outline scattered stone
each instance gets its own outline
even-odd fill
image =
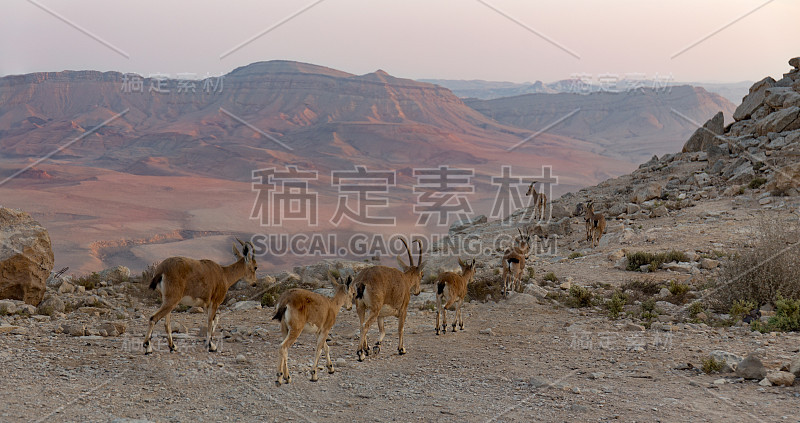
[[[534,305],[538,304],[536,297],[530,294],[525,293],[521,293],[511,292],[510,298],[508,300],[508,304],[523,305]]]
[[[798,353],[792,360],[789,366],[789,372],[793,373],[796,376],[800,377],[800,353]]]
[[[99,273],[100,277],[105,281],[116,283],[125,282],[129,280],[131,275],[130,269],[124,266],[119,265],[114,267],[104,270]]]
[[[248,362],[247,358],[242,354],[238,354],[235,358],[236,362],[240,364],[244,364]]]
[[[97,330],[102,336],[111,337],[118,336],[124,333],[127,329],[125,324],[120,322],[103,322],[99,327],[98,325]]]
[[[524,294],[531,295],[538,298],[545,298],[549,292],[544,288],[534,283],[530,283],[525,286],[524,290]]]
[[[480,330],[479,333],[485,335],[493,336],[494,334],[491,328],[487,328],[487,329]]]
[[[743,359],[742,357],[732,353],[725,351],[719,350],[715,350],[710,353],[710,357],[716,361],[723,364],[720,370],[721,373],[729,373],[734,371]]]
[[[65,305],[63,301],[59,298],[54,296],[49,296],[42,301],[37,308],[37,314],[43,315],[50,316],[57,312],[65,312]]]
[[[645,327],[634,323],[629,322],[627,322],[623,329],[627,331],[646,331]]]
[[[766,375],[766,369],[756,353],[751,353],[738,364],[735,371],[737,376],[747,379],[763,379]]]
[[[772,383],[765,377],[757,384],[761,386],[768,387],[772,386]]]
[[[87,335],[85,325],[80,323],[72,323],[66,324],[61,326],[61,332],[66,333],[72,336],[83,336]]]
[[[702,269],[709,270],[717,268],[719,266],[720,262],[717,260],[712,259],[708,258],[702,258],[700,262],[700,268]]]
[[[454,233],[462,231],[466,229],[471,226],[486,223],[488,220],[485,215],[479,215],[469,219],[455,222],[450,226],[449,231],[450,233]]]
[[[62,294],[71,294],[75,292],[76,288],[75,286],[70,283],[66,281],[65,281],[63,282],[62,282],[58,289],[58,292]]]
[[[792,386],[795,380],[795,376],[793,373],[781,371],[777,371],[775,372],[771,372],[766,375],[766,377],[772,385],[783,386]]]

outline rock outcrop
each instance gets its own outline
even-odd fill
[[[54,261],[50,238],[46,229],[26,213],[5,208],[0,208],[0,299],[17,299],[32,305],[38,305],[44,297],[47,280],[53,267]]]
[[[682,152],[686,153],[687,152],[708,151],[711,146],[715,146],[721,142],[716,136],[723,134],[724,130],[724,117],[721,111],[704,124],[702,128],[697,129],[683,147]]]

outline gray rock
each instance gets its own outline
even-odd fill
[[[734,120],[739,121],[749,119],[752,113],[762,106],[766,94],[766,90],[774,85],[776,81],[772,77],[767,77],[751,86],[749,94],[743,98],[742,103],[738,106],[733,115]]]
[[[709,270],[717,268],[719,266],[720,262],[717,260],[712,259],[708,258],[702,258],[700,261],[700,268],[703,269]]]
[[[630,215],[637,213],[641,208],[639,205],[631,203],[629,203],[628,205],[627,203],[627,208],[626,212],[629,216]]]
[[[788,370],[796,376],[800,377],[800,353],[798,353],[792,360]]]
[[[467,228],[478,224],[482,224],[487,222],[487,217],[484,215],[479,215],[469,219],[456,222],[451,225],[449,229],[450,233],[458,232],[462,231]]]
[[[50,275],[54,264],[54,257],[48,232],[42,225],[26,213],[6,208],[0,207],[0,276],[0,299],[12,299],[21,300],[30,305],[37,305],[43,300],[46,289],[46,282]]]
[[[114,283],[124,282],[129,280],[131,274],[130,269],[124,266],[119,265],[114,267],[101,271],[99,275],[104,280]]]
[[[530,283],[525,286],[524,291],[523,289],[524,294],[531,295],[538,298],[544,298],[548,295],[548,290],[534,283]]]
[[[755,353],[751,353],[739,363],[736,369],[736,375],[746,379],[762,379],[766,377],[766,370],[759,357]]]
[[[698,128],[685,144],[683,147],[682,152],[694,152],[705,151],[710,147],[719,143],[718,135],[723,134],[724,126],[724,119],[723,114],[720,110],[717,114],[704,124],[702,128]]]
[[[661,205],[661,206],[654,208],[651,213],[651,218],[657,218],[667,216],[669,213],[667,208],[663,205]]]
[[[765,135],[771,132],[777,132],[790,131],[800,129],[800,107],[794,106],[773,113],[758,121],[756,125],[757,132],[761,135]]]
[[[743,359],[742,357],[732,353],[725,351],[719,350],[715,350],[710,353],[710,357],[716,361],[722,363],[722,369],[719,371],[722,373],[727,373],[735,371],[735,370],[739,364]]]
[[[50,296],[45,298],[37,307],[37,314],[49,316],[52,316],[54,313],[59,312],[63,313],[65,310],[65,305],[63,301],[59,298],[54,296]]]

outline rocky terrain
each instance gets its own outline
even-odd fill
[[[423,292],[412,300],[406,325],[406,355],[396,355],[396,320],[389,318],[383,352],[362,362],[356,362],[357,318],[353,311],[341,312],[330,341],[336,374],[321,373],[319,383],[307,380],[314,336],[304,335],[288,354],[294,382],[278,388],[273,385],[280,336],[271,305],[282,288],[300,285],[327,293],[326,272],[352,273],[372,263],[333,260],[262,276],[256,287],[233,286],[221,312],[221,351],[213,355],[202,348],[203,314],[189,307],[175,312],[172,321],[179,352],[169,353],[161,324],[154,333],[155,354],[144,356],[141,345],[149,316],[158,306],[158,296],[145,288],[148,277],[118,266],[93,275],[51,275],[43,301],[36,306],[19,301],[0,300],[0,379],[7,381],[0,421],[182,421],[186,420],[405,421],[796,421],[800,408],[800,334],[769,327],[780,312],[777,302],[753,303],[753,309],[720,308],[720,294],[732,291],[749,272],[728,273],[758,250],[765,226],[778,228],[781,254],[793,259],[800,225],[800,176],[797,169],[800,57],[783,79],[757,82],[734,114],[735,122],[725,126],[721,115],[711,119],[684,144],[683,151],[652,158],[632,173],[565,195],[552,203],[550,222],[524,224],[539,238],[521,289],[504,300],[498,297],[500,259],[505,246],[493,244],[498,235],[515,236],[526,208],[503,221],[481,219],[452,229],[450,240],[473,238],[485,245],[476,256],[479,266],[464,313],[465,331],[435,336],[432,276],[456,266],[456,256],[447,256],[447,242],[429,246]],[[589,200],[608,218],[608,228],[596,249],[587,245],[583,217],[574,215],[577,204]],[[638,264],[644,253],[664,253],[662,260]],[[763,267],[777,267],[777,256]]]

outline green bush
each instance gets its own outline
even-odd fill
[[[708,374],[713,373],[717,373],[721,371],[723,367],[723,362],[717,360],[710,356],[703,359],[701,368],[704,373]]]
[[[685,262],[689,261],[685,253],[675,250],[670,250],[672,251],[660,253],[636,252],[628,253],[626,256],[628,260],[627,270],[632,271],[639,271],[643,265],[647,265],[650,272],[657,271],[662,264],[674,261],[681,262]]]
[[[763,333],[777,331],[800,331],[800,300],[795,300],[784,298],[779,296],[775,303],[776,308],[775,315],[769,318],[766,324],[760,321],[754,321],[750,324],[752,329]]]
[[[608,311],[609,317],[613,319],[617,319],[620,313],[622,312],[627,301],[627,296],[621,292],[615,291],[605,304]]]
[[[729,311],[731,318],[734,323],[739,321],[750,313],[754,309],[756,308],[756,304],[752,301],[740,300],[735,300]]]
[[[558,282],[559,279],[558,278],[553,272],[549,272],[544,276],[544,280],[546,281],[553,282]]]
[[[705,312],[705,309],[702,303],[698,301],[694,301],[688,308],[689,316],[692,318],[696,318],[697,315]]]
[[[755,178],[751,180],[748,186],[751,189],[757,189],[767,182],[767,179],[762,177],[755,177]]]
[[[89,275],[84,275],[76,278],[72,281],[77,285],[82,286],[88,291],[96,288],[100,286],[101,278],[99,274],[94,272]]]
[[[569,291],[571,299],[575,307],[586,307],[591,306],[593,296],[590,290],[584,287],[577,285],[573,285]]]
[[[583,254],[579,252],[574,252],[569,255],[569,259],[574,259],[578,258],[583,257]]]

